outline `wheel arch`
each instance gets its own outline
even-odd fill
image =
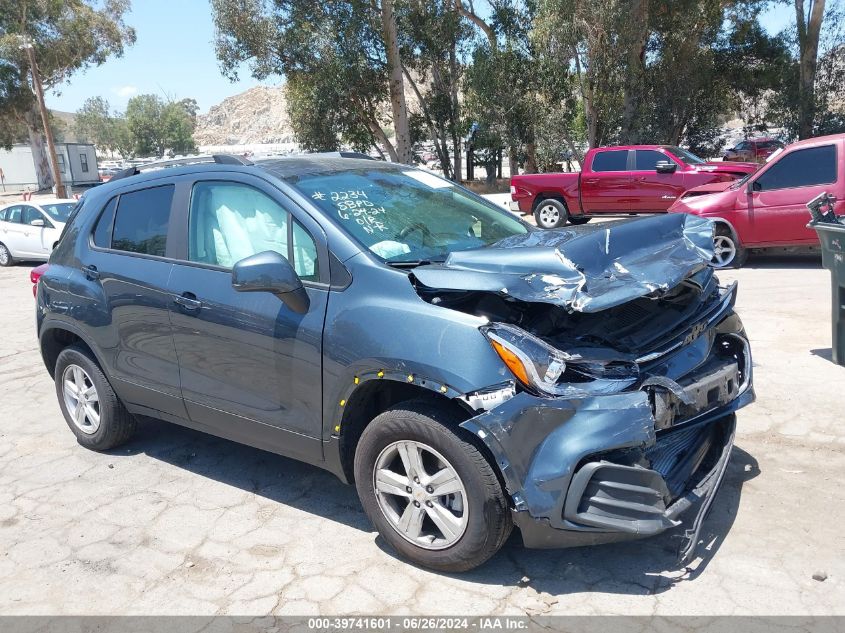
[[[72,345],[78,345],[88,350],[102,370],[105,367],[102,360],[93,347],[77,329],[64,323],[48,323],[43,324],[39,336],[39,344],[42,358],[50,376],[54,377],[56,364],[60,353],[66,348]]]
[[[425,402],[449,410],[460,423],[474,416],[474,412],[451,392],[443,393],[439,383],[417,379],[412,383],[385,375],[374,379],[362,380],[341,403],[342,413],[339,421],[332,429],[333,435],[339,439],[340,460],[343,473],[347,482],[354,482],[354,464],[355,452],[362,433],[374,418],[399,403],[409,401]]]

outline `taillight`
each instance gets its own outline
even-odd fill
[[[517,190],[515,186],[514,185],[510,185],[510,194],[512,195],[516,194]]]
[[[32,269],[30,273],[30,279],[32,284],[33,297],[37,296],[37,285],[40,278],[45,273],[48,268],[49,264],[44,264]]]

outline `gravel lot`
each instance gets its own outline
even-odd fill
[[[483,568],[460,576],[441,575],[415,568],[396,559],[371,529],[352,490],[317,468],[163,423],[147,422],[130,445],[110,454],[98,454],[79,447],[60,415],[53,386],[37,351],[28,264],[0,270],[0,590],[0,614],[331,614],[340,613],[491,614],[845,614],[845,487],[841,482],[845,467],[842,393],[845,389],[845,368],[830,363],[830,295],[828,274],[816,260],[752,259],[746,269],[721,274],[724,281],[740,279],[738,307],[753,342],[758,402],[739,414],[738,441],[726,479],[704,529],[714,544],[688,571],[674,568],[673,541],[665,535],[646,541],[567,551],[524,551],[517,536]]]

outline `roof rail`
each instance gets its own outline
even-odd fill
[[[143,171],[160,169],[179,166],[209,163],[232,165],[250,166],[255,164],[247,159],[233,155],[225,154],[213,154],[215,155],[196,156],[158,161],[138,166],[134,166],[116,173],[110,178],[110,182],[116,180],[136,175]]]

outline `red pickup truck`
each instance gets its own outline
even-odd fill
[[[816,248],[820,245],[816,232],[806,226],[810,219],[806,204],[822,192],[827,192],[835,198],[834,212],[838,215],[845,213],[845,134],[808,139],[792,144],[776,154],[754,174],[733,183],[714,183],[695,188],[687,192],[670,207],[669,212],[688,213],[711,218],[716,224],[714,267],[740,267],[745,260],[749,249],[759,249],[807,247]]]
[[[526,214],[533,213],[539,226],[543,228],[556,228],[568,221],[573,224],[582,224],[599,215],[620,215],[666,212],[673,202],[690,188],[709,183],[733,181],[755,171],[759,166],[752,163],[724,162],[707,162],[680,147],[657,145],[638,145],[596,148],[587,152],[580,173],[554,173],[514,175],[511,179],[511,210]]]

